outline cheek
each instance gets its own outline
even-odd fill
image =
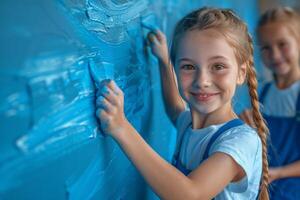
[[[289,47],[288,46],[283,48],[282,48],[281,52],[284,56],[289,57],[291,56],[293,50]]]
[[[234,95],[235,90],[237,83],[237,74],[235,73],[231,73],[233,74],[228,73],[228,74],[216,77],[215,82],[218,88],[223,91],[225,95],[230,97]]]
[[[178,83],[181,87],[182,89],[186,89],[187,88],[191,85],[193,80],[191,75],[190,74],[186,74],[182,73],[183,74],[179,74]]]
[[[299,49],[295,47],[289,48],[288,47],[283,49],[283,53],[285,56],[286,57],[292,60],[297,60],[298,62],[299,58]]]

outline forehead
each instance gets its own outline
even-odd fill
[[[271,42],[275,41],[289,38],[292,39],[296,39],[295,36],[292,32],[290,27],[283,22],[270,22],[272,23],[268,23],[259,28],[258,33],[259,38],[259,42],[263,43],[266,42]]]
[[[179,42],[176,56],[176,60],[179,60],[181,58],[188,58],[202,62],[212,57],[219,56],[227,58],[229,60],[235,60],[234,48],[230,45],[225,36],[220,33],[216,30],[210,29],[205,30],[194,30],[186,32],[182,37]]]

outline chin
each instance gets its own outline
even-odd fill
[[[281,69],[283,70],[277,70],[273,72],[278,76],[284,76],[288,74],[289,72],[289,70],[285,69]]]
[[[288,66],[278,66],[278,67],[273,69],[273,71],[275,74],[280,76],[281,74],[282,76],[288,74],[290,70],[290,67]]]
[[[216,106],[212,105],[198,105],[192,104],[194,105],[190,105],[191,108],[199,113],[203,114],[207,114],[211,113],[217,109]]]

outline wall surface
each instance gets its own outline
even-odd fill
[[[114,141],[101,133],[95,114],[95,90],[99,81],[113,78],[125,93],[125,113],[129,120],[150,145],[167,160],[171,159],[174,147],[176,133],[165,113],[162,101],[157,62],[150,53],[144,39],[149,30],[159,26],[169,37],[175,23],[182,15],[195,8],[205,5],[234,8],[247,22],[252,30],[256,19],[254,15],[257,9],[255,1],[209,1],[161,0],[157,1],[137,0],[39,0],[26,0],[20,1],[2,0],[0,4],[0,23],[1,27],[0,38],[0,165],[0,199],[143,199],[157,199],[141,177]]]

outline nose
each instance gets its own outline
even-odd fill
[[[193,83],[194,87],[195,87],[199,89],[206,88],[210,86],[211,84],[211,76],[208,70],[206,70],[202,68],[203,69],[198,69],[196,74],[195,72],[194,85]]]

